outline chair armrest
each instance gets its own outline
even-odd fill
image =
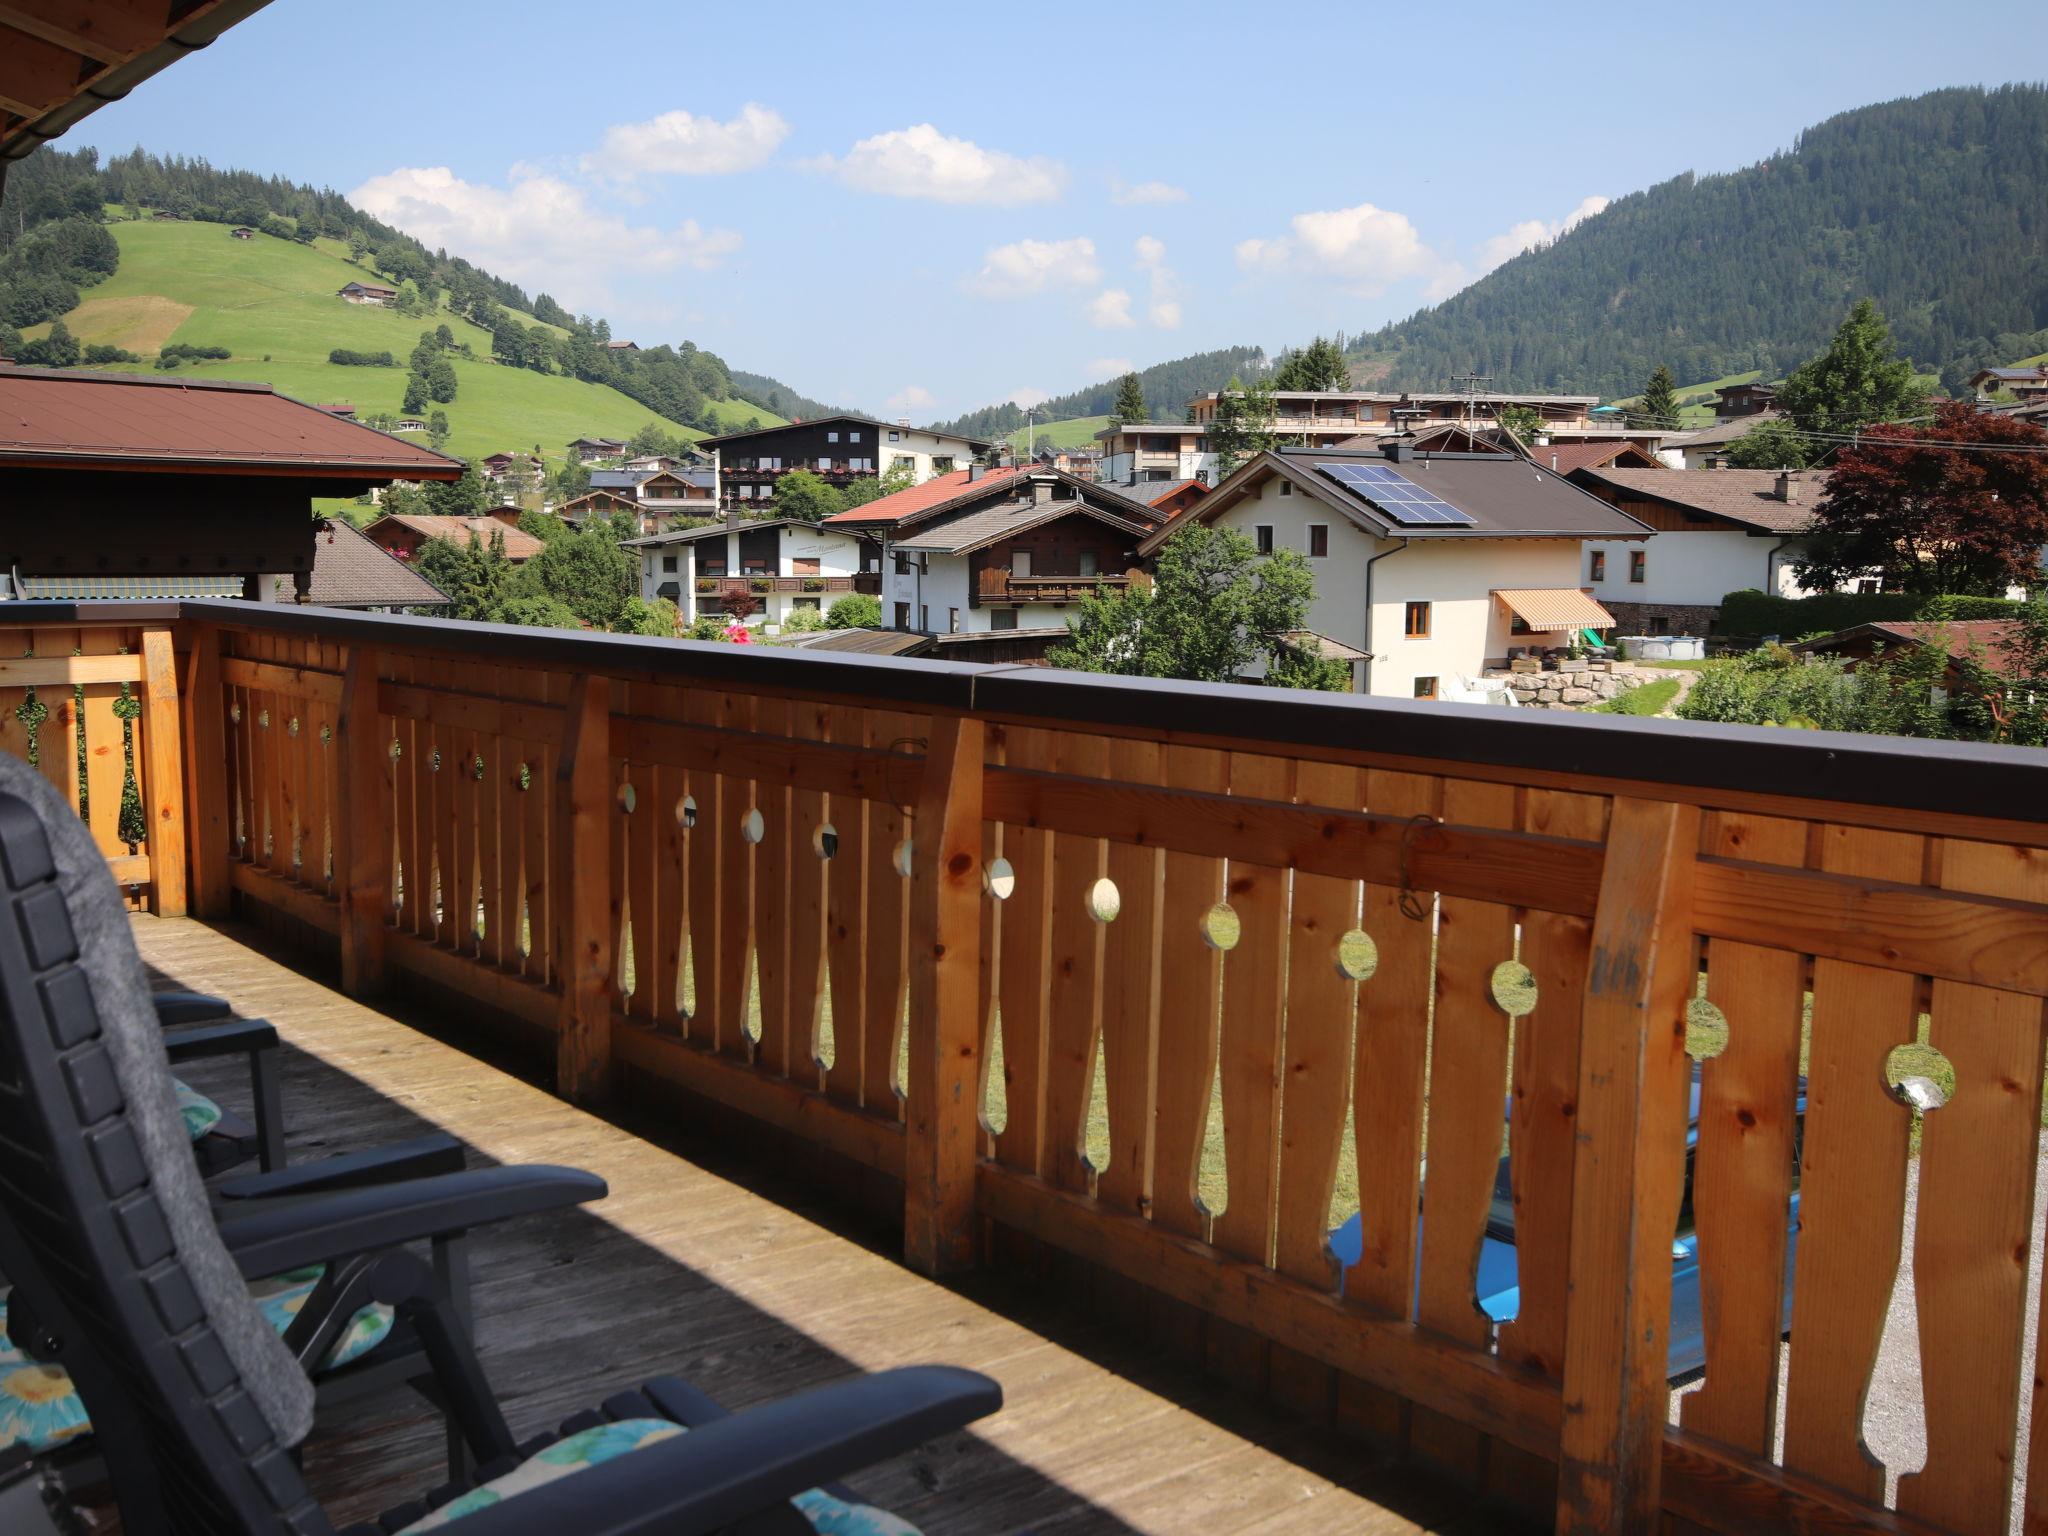
[[[220,1222],[219,1233],[246,1277],[258,1278],[429,1238],[455,1235],[475,1227],[600,1199],[609,1192],[603,1179],[579,1170],[543,1165],[529,1165],[472,1170],[285,1201],[263,1201],[232,1211]]]
[[[218,1022],[166,1030],[162,1039],[171,1062],[272,1050],[280,1044],[275,1026],[265,1020],[225,1019]]]
[[[920,1366],[875,1373],[750,1409],[533,1489],[463,1518],[464,1536],[552,1536],[571,1529],[583,1536],[705,1536],[802,1493],[904,1452],[997,1410],[1003,1401],[999,1384],[979,1374],[944,1366]]]
[[[463,1144],[451,1136],[439,1132],[283,1170],[222,1180],[214,1188],[214,1193],[231,1201],[306,1195],[395,1183],[465,1171],[466,1161]]]
[[[160,1026],[167,1029],[226,1018],[232,1015],[232,1006],[226,999],[206,994],[178,991],[155,993],[152,999]]]

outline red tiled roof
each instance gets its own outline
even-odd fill
[[[461,462],[271,391],[269,385],[162,379],[115,374],[0,367],[0,464],[21,467],[53,467],[305,477],[373,485],[396,479],[450,481],[461,478]]]
[[[1553,442],[1546,445],[1530,447],[1529,452],[1533,461],[1565,476],[1580,468],[1607,467],[1617,457],[1633,454],[1637,460],[1650,459],[1637,444],[1627,441]],[[1652,467],[1654,459],[1650,465],[1638,463],[1630,467]]]
[[[1898,641],[1925,644],[1944,634],[1948,653],[1958,661],[1977,660],[1992,671],[2003,673],[2015,670],[2019,660],[2017,653],[2022,632],[2021,621],[2009,619],[1938,621],[1896,621],[1872,623],[1867,628]]]
[[[465,544],[472,535],[487,546],[494,534],[503,534],[507,558],[516,563],[528,559],[545,547],[544,542],[536,536],[493,517],[483,516],[468,518],[436,515],[386,514],[369,525],[365,531],[373,537],[380,525],[396,524],[429,538],[441,538]]]
[[[825,519],[824,524],[894,524],[909,516],[942,504],[975,489],[995,484],[1019,472],[1016,466],[999,466],[986,469],[978,481],[970,481],[968,469],[936,476],[918,485]]]

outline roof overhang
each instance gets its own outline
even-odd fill
[[[188,54],[208,46],[231,27],[263,8],[268,0],[73,0],[66,4],[0,4],[0,180],[8,161],[22,158],[43,143],[59,137],[104,104],[125,98],[134,88]]]

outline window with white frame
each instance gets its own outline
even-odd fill
[[[827,441],[831,443],[837,443],[840,439],[840,434],[836,431],[830,431],[827,435]]]

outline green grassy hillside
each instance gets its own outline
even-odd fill
[[[423,330],[442,322],[477,354],[474,360],[453,359],[459,382],[457,398],[445,408],[452,428],[447,451],[468,458],[540,444],[544,456],[559,459],[568,440],[584,434],[628,437],[652,420],[692,440],[705,434],[669,420],[610,387],[489,362],[491,337],[481,327],[444,311],[429,320],[342,301],[335,292],[350,280],[383,281],[348,262],[340,245],[324,239],[311,248],[265,236],[239,242],[216,224],[128,222],[113,227],[122,252],[119,269],[63,319],[80,342],[112,344],[148,355],[170,342],[227,347],[233,358],[179,370],[198,377],[262,381],[305,401],[353,404],[361,413],[399,411],[405,391],[406,369],[343,367],[327,362],[330,350],[390,351],[403,363]],[[716,402],[721,423],[734,430],[756,415],[767,425],[777,420],[744,401]]]
[[[1038,423],[1029,434],[1037,447],[1077,448],[1093,445],[1094,435],[1109,425],[1109,416],[1101,415]],[[1026,446],[1027,431],[1020,429],[1009,435],[1009,440],[1017,451],[1022,452]]]

